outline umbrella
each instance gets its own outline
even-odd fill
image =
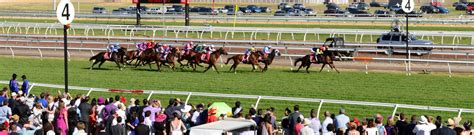
[[[232,113],[232,108],[225,103],[223,102],[215,102],[208,108],[209,110],[216,109],[216,111],[217,111],[215,115],[218,116],[220,116],[222,114],[226,115],[230,113],[231,115]]]

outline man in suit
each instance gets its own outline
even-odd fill
[[[433,130],[431,131],[431,135],[456,135],[456,132],[453,130],[454,128],[455,123],[453,119],[449,118],[447,124],[447,126],[441,126],[441,124],[439,124],[439,125],[438,129]],[[439,123],[441,123],[442,122],[437,122]],[[440,119],[442,118],[438,118]],[[440,121],[442,120],[438,120]]]
[[[150,134],[150,130],[148,126],[144,124],[144,118],[143,116],[139,116],[139,121],[140,123],[135,129],[137,135],[146,135]]]
[[[123,123],[118,122],[123,120],[122,119],[121,117],[117,117],[116,119],[118,123],[118,124],[111,127],[113,129],[111,129],[112,131],[112,135],[126,135],[125,128],[123,124]]]
[[[241,106],[241,102],[240,101],[236,101],[235,103],[235,107],[232,108],[233,119],[234,118],[238,118],[237,115],[239,113],[243,111],[242,107]]]
[[[89,99],[90,99],[89,96],[87,96],[83,99],[82,99],[80,104],[78,108],[80,111],[80,120],[84,122],[85,124],[85,131],[88,132],[89,132],[89,117],[90,111],[92,107],[91,104],[88,103]]]
[[[301,115],[299,111],[299,105],[295,105],[294,108],[294,112],[290,114],[288,118],[289,118],[289,135],[294,135],[296,134],[295,129],[295,125],[298,123],[297,120],[300,116]]]

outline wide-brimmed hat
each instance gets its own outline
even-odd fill
[[[12,120],[15,121],[19,121],[19,116],[15,114],[15,115],[12,116]]]
[[[424,116],[420,116],[420,120],[419,123],[423,124],[427,124],[428,122],[427,118]]]
[[[308,119],[304,119],[304,124],[303,125],[307,126],[311,124],[311,121]]]
[[[166,120],[167,118],[168,117],[164,114],[161,114],[155,117],[155,119],[156,122],[162,122]]]
[[[104,104],[105,103],[105,99],[103,97],[99,97],[97,101],[98,101],[98,104]]]

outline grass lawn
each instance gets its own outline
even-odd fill
[[[166,68],[161,72],[149,71],[147,66],[138,69],[128,68],[119,72],[112,62],[103,65],[104,70],[88,70],[89,62],[83,59],[74,59],[70,62],[69,71],[69,84],[76,86],[107,88],[132,89],[190,91],[220,93],[278,96],[334,99],[396,103],[449,107],[470,108],[474,106],[472,100],[474,96],[472,84],[474,78],[470,75],[465,75],[449,78],[444,75],[431,75],[415,74],[409,77],[402,73],[372,73],[367,75],[362,72],[344,71],[339,74],[334,72],[312,73],[292,73],[285,68],[273,67],[267,73],[251,72],[249,67],[241,67],[237,74],[225,72],[229,67],[219,68],[222,73],[218,74],[211,70],[206,73],[202,73],[183,71],[173,72]],[[59,84],[63,84],[63,61],[59,59],[41,59],[18,57],[14,58],[0,57],[0,74],[1,80],[9,80],[12,73],[26,74],[32,82]],[[393,108],[332,104],[325,104],[322,110],[328,110],[334,112],[341,107],[345,108],[350,116],[363,117],[369,117],[376,113],[381,113],[385,116],[391,114]],[[296,104],[300,104],[305,115],[313,108],[317,108],[319,103],[291,102],[273,101],[263,99],[258,108],[276,107],[278,116],[282,116],[284,108]],[[237,100],[241,100],[246,108],[255,103],[256,99],[243,99],[215,98],[192,96],[190,103],[207,103],[217,101],[224,101],[230,105]],[[455,112],[446,112],[399,109],[398,113],[402,111],[409,114],[443,116],[444,118],[457,116]],[[153,98],[159,98],[164,104],[171,97],[178,97],[184,100],[185,96],[165,95],[154,95]],[[33,91],[37,94],[42,91],[48,91],[56,93],[57,89],[35,87]],[[93,92],[92,97],[104,96],[109,97],[117,94]],[[142,99],[148,95],[133,94],[122,94],[128,98],[132,97]],[[463,113],[464,120],[474,118],[474,114]],[[71,90],[71,94],[86,93],[86,91],[77,91]]]

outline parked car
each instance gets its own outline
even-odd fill
[[[291,8],[292,7],[287,4],[289,3],[279,3],[278,8],[279,9],[287,8]]]
[[[290,16],[290,14],[285,11],[279,10],[275,12],[274,15],[275,16]]]
[[[348,11],[337,9],[328,9],[324,11],[325,16],[329,16],[344,17],[348,17],[350,13]]]
[[[448,14],[449,12],[449,10],[447,8],[439,6],[436,6],[437,10],[438,8],[438,13],[444,14]]]
[[[390,11],[382,10],[377,10],[374,12],[374,16],[377,17],[393,17],[394,16],[394,12]]]
[[[353,4],[349,5],[349,8],[355,8],[359,10],[368,10],[369,5],[365,4],[367,3],[360,2],[356,2],[358,3],[351,3]]]
[[[248,5],[247,8],[253,13],[260,13],[262,11],[258,6],[254,5]]]
[[[216,10],[220,13],[224,13],[225,14],[230,10],[223,8],[219,8]]]
[[[175,10],[175,12],[184,12],[184,7],[181,5],[172,5],[172,8],[176,9]]]
[[[305,8],[304,12],[306,16],[316,16],[316,12],[312,9],[310,8]]]
[[[394,45],[402,45],[403,47],[379,47],[377,48],[383,49],[387,49],[387,48],[392,50],[404,50],[406,49],[405,44],[407,38],[405,32],[398,32],[390,31],[392,32],[385,33],[380,36],[377,40],[377,44]],[[409,34],[408,39],[409,45],[410,45],[408,49],[411,50],[415,50],[417,55],[421,55],[425,53],[429,53],[433,48],[427,47],[418,47],[421,45],[433,45],[433,42],[428,40],[418,40],[415,35],[411,34]],[[403,51],[398,51],[401,52],[405,52]]]
[[[240,7],[239,10],[243,12],[245,14],[250,14],[253,12],[251,10],[246,7]]]
[[[238,10],[236,14],[234,9],[229,9],[229,12],[228,10],[227,15],[235,15],[240,16],[244,14],[243,12],[239,10],[239,12]]]
[[[463,11],[467,10],[467,4],[459,4],[455,6],[455,10],[459,10]]]
[[[465,2],[455,2],[451,5],[454,7],[456,7],[458,5],[467,5],[469,3]]]
[[[157,8],[150,8],[147,12],[147,14],[159,14],[166,13],[166,10],[165,10],[161,7]]]
[[[212,10],[212,8],[200,8],[199,13],[198,11],[199,15],[217,15],[218,13],[217,12]]]
[[[192,8],[191,8],[189,12],[199,12],[201,8],[206,8],[204,7],[194,7]]]
[[[420,7],[420,10],[424,13],[438,13],[439,11],[439,9],[434,6],[430,5],[424,5]]]
[[[230,11],[231,9],[235,9],[235,5],[226,5],[225,4],[224,9],[226,9]]]
[[[364,10],[362,10],[355,8],[347,8],[347,11],[352,14],[355,16],[353,17],[371,17],[374,16],[370,13]]]
[[[326,8],[329,9],[340,9],[340,8],[337,4],[333,3],[328,3],[327,5],[326,3]]]
[[[289,13],[291,14],[289,15],[294,16],[306,16],[305,12],[302,10],[298,9],[294,9],[294,11]]]
[[[471,15],[474,14],[474,2],[470,2],[469,4],[468,2],[466,9],[466,13]]]
[[[304,9],[305,8],[303,4],[299,3],[295,3],[293,6],[294,9]]]
[[[105,8],[103,7],[94,7],[92,11],[93,14],[106,14],[107,12]]]
[[[402,9],[401,8],[399,5],[398,5],[393,5],[389,7],[388,7],[390,11],[396,12]]]
[[[271,8],[267,7],[260,7],[261,11],[264,13],[270,13],[271,12]]]
[[[129,12],[127,9],[123,8],[118,8],[120,9],[116,9],[112,11],[112,14],[128,14]]]
[[[374,1],[370,3],[369,2],[370,7],[388,7],[388,4],[386,3],[378,2]]]

